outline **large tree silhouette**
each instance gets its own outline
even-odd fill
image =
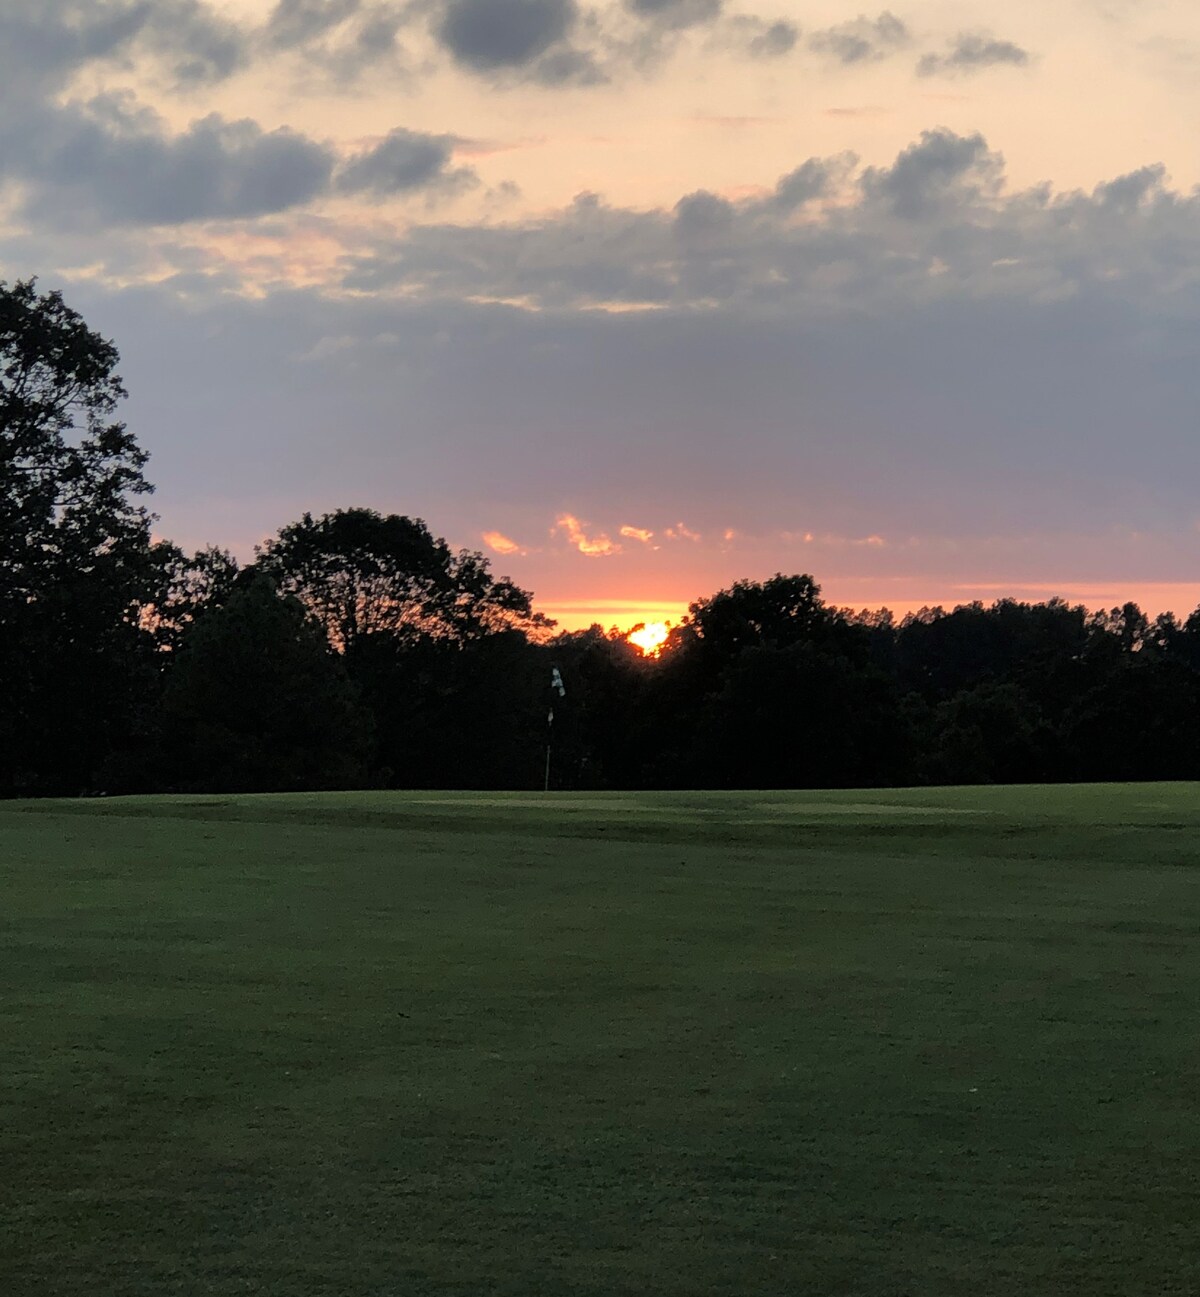
[[[107,753],[120,742],[143,690],[148,642],[138,623],[138,612],[153,585],[149,543],[150,515],[140,501],[151,489],[142,472],[147,458],[116,413],[125,392],[116,371],[119,353],[54,292],[40,293],[34,280],[0,285],[0,681],[0,786],[10,791],[77,791],[91,782]]]
[[[166,687],[163,708],[162,746],[165,783],[176,788],[230,791],[279,791],[351,785],[363,779],[369,726],[339,658],[328,648],[321,631],[294,597],[278,595],[269,577],[247,572],[227,600],[201,617],[185,638]]]
[[[470,550],[453,551],[444,540],[434,537],[423,520],[354,507],[314,519],[310,513],[288,526],[259,550],[258,565],[278,582],[280,589],[299,598],[325,629],[332,645],[349,655],[367,638],[380,634],[407,641],[430,637],[465,640],[502,629],[533,629],[545,622],[532,611],[531,596],[507,579],[494,577],[485,558]]]

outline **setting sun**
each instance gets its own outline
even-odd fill
[[[636,646],[647,656],[657,656],[668,637],[670,629],[668,624],[664,622],[651,622],[632,629],[627,636],[628,641]]]

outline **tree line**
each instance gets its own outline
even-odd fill
[[[1096,613],[1060,600],[927,609],[905,617],[830,607],[808,574],[739,582],[695,603],[655,658],[647,657],[616,630],[561,633],[534,609],[532,594],[493,572],[481,553],[449,547],[422,520],[350,508],[286,525],[244,565],[216,547],[192,554],[152,536],[145,454],[117,416],[125,392],[116,374],[117,352],[55,294],[22,280],[0,290],[0,795],[316,789],[346,787],[540,788],[552,702],[555,786],[582,788],[816,787],[960,783],[1200,778],[1200,615],[1147,617],[1135,604]],[[566,679],[567,697],[550,696],[553,667]]]

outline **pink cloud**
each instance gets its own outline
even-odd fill
[[[523,556],[530,552],[517,542],[498,531],[489,531],[482,534],[483,542],[494,552],[503,556],[518,555]]]
[[[577,517],[569,514],[562,514],[557,518],[555,532],[561,531],[565,533],[570,544],[582,554],[589,557],[608,557],[621,552],[621,546],[602,533],[589,537],[584,530],[585,526]]]
[[[625,538],[638,541],[644,544],[650,544],[654,537],[654,532],[650,530],[628,526],[622,526],[620,530],[620,535]]]

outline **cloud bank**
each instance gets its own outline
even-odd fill
[[[733,200],[705,190],[685,196],[673,208],[641,211],[611,207],[594,195],[582,195],[569,209],[535,220],[485,226],[425,225],[350,258],[344,286],[358,292],[493,300],[541,310],[698,310],[743,313],[877,311],[932,301],[991,297],[1048,301],[1092,291],[1119,298],[1153,293],[1162,303],[1195,293],[1200,257],[1200,197],[1171,190],[1160,167],[1147,167],[1083,193],[1008,188],[1003,160],[981,136],[932,129],[885,166],[864,166],[850,155],[807,160],[764,192]]]

